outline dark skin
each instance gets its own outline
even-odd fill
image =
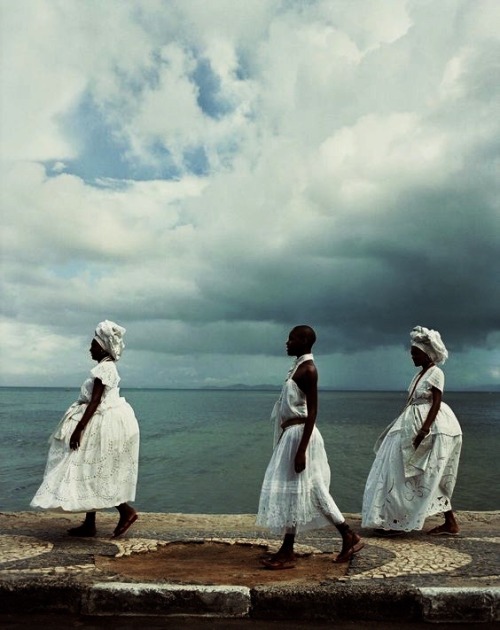
[[[306,397],[308,415],[304,424],[303,434],[294,458],[294,468],[296,473],[300,474],[306,469],[307,463],[306,451],[316,422],[318,407],[318,374],[314,362],[310,360],[302,363],[295,372],[292,378]],[[298,326],[290,331],[286,346],[288,356],[298,357],[311,352],[315,339],[314,331],[307,326]],[[342,537],[342,549],[336,558],[336,562],[346,562],[352,554],[350,550],[362,540],[345,522],[341,524],[334,524]],[[294,548],[295,534],[287,533],[284,537],[281,548],[267,561],[267,565],[273,568],[273,564],[287,563],[295,560]]]
[[[70,449],[75,451],[80,447],[83,433],[90,422],[101,401],[105,387],[100,379],[96,378],[94,380],[91,398],[83,415],[73,432],[70,438]],[[86,516],[83,524],[67,531],[71,536],[89,537],[96,536],[96,511],[86,512]],[[120,517],[118,523],[115,529],[115,537],[119,530],[132,516],[136,514],[135,510],[128,503],[123,503],[115,507],[119,511]],[[90,353],[93,361],[100,362],[106,359],[113,360],[111,356],[105,351],[95,339],[93,339],[90,348]]]
[[[442,392],[438,389],[432,386],[431,390],[432,394],[432,403],[426,418],[421,428],[413,440],[413,445],[416,450],[420,444],[428,434],[432,425],[435,420],[440,408],[442,400]],[[416,346],[412,346],[410,351],[411,357],[415,366],[423,368],[421,374],[425,373],[430,367],[434,366],[433,362],[425,352]],[[459,527],[452,510],[450,510],[444,513],[445,523],[432,529],[429,533],[434,533],[447,532],[453,534],[458,533]]]
[[[101,380],[95,377],[94,381],[91,399],[81,419],[78,423],[70,438],[70,448],[73,450],[77,450],[80,445],[83,432],[100,404],[104,390],[104,386]],[[93,360],[99,362],[107,358],[111,358],[109,354],[101,347],[95,339],[93,339],[90,348],[90,353]]]
[[[436,417],[439,411],[442,399],[442,392],[438,389],[432,386],[432,404],[426,419],[420,430],[417,434],[413,441],[413,444],[416,449],[429,432],[430,428]],[[434,364],[426,353],[419,348],[412,346],[410,352],[414,365],[422,368],[421,374],[425,373],[430,367],[434,366]]]
[[[304,426],[303,435],[296,454],[294,462],[295,473],[300,473],[306,469],[306,450],[316,422],[318,406],[317,383],[318,385],[318,373],[313,361],[306,361],[299,366],[294,375],[293,379],[306,397],[308,414]],[[305,348],[309,347],[305,340],[295,328],[290,333],[286,346],[288,355],[298,357],[311,351],[309,350],[301,351]]]

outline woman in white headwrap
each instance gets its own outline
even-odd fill
[[[32,507],[73,512],[87,512],[83,524],[68,531],[71,536],[96,536],[96,510],[115,506],[119,512],[119,520],[112,537],[121,536],[138,518],[136,510],[127,503],[135,499],[138,468],[139,440],[139,428],[133,409],[120,394],[118,385],[120,380],[116,366],[124,347],[123,337],[126,329],[113,322],[106,320],[98,324],[90,349],[91,358],[99,363],[82,385],[78,400],[69,407],[49,441],[50,445],[47,463],[42,483],[31,503]]]
[[[393,535],[412,530],[421,530],[427,517],[444,512],[445,523],[428,531],[433,535],[457,535],[459,528],[452,510],[451,499],[457,476],[462,440],[462,432],[456,416],[447,404],[442,401],[444,386],[444,373],[436,364],[443,363],[449,356],[439,332],[418,326],[411,331],[411,356],[415,366],[422,368],[410,382],[408,401],[401,414],[385,430],[379,438],[375,447],[376,457],[367,480],[363,499],[362,526],[376,528],[381,535]]]

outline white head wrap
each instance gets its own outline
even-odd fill
[[[97,325],[94,337],[101,347],[105,350],[117,361],[119,360],[125,346],[123,339],[126,329],[113,322],[108,320],[104,320]]]
[[[448,352],[442,340],[439,332],[434,330],[419,326],[413,328],[410,334],[411,340],[411,345],[420,349],[427,354],[432,361],[437,364],[445,362],[448,357]]]

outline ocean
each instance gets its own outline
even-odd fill
[[[134,408],[141,430],[139,481],[135,505],[138,510],[153,512],[215,513],[256,513],[262,479],[271,454],[273,428],[269,419],[270,411],[280,392],[248,390],[148,390],[123,388],[121,392]],[[360,512],[364,486],[373,458],[373,443],[384,427],[398,414],[406,399],[405,392],[354,392],[320,391],[318,426],[324,438],[332,473],[331,492],[342,512]],[[29,511],[29,504],[42,479],[48,447],[47,440],[65,410],[77,397],[79,389],[25,388],[0,388],[0,511]],[[498,453],[500,441],[500,393],[446,392],[444,399],[454,410],[462,426],[464,439],[459,475],[452,506],[457,510],[500,510],[500,495],[498,491]]]

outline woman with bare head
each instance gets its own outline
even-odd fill
[[[275,423],[275,446],[263,480],[258,510],[257,523],[283,535],[283,542],[279,551],[263,561],[264,567],[274,570],[293,568],[296,562],[294,547],[296,535],[302,531],[324,527],[335,527],[342,538],[342,548],[333,561],[339,563],[349,562],[351,558],[363,548],[364,544],[359,536],[348,525],[330,493],[330,469],[322,437],[316,425],[318,406],[318,374],[312,351],[317,336],[310,326],[300,325],[291,330],[286,344],[287,354],[296,358],[287,376],[280,396],[274,407],[272,416]]]

